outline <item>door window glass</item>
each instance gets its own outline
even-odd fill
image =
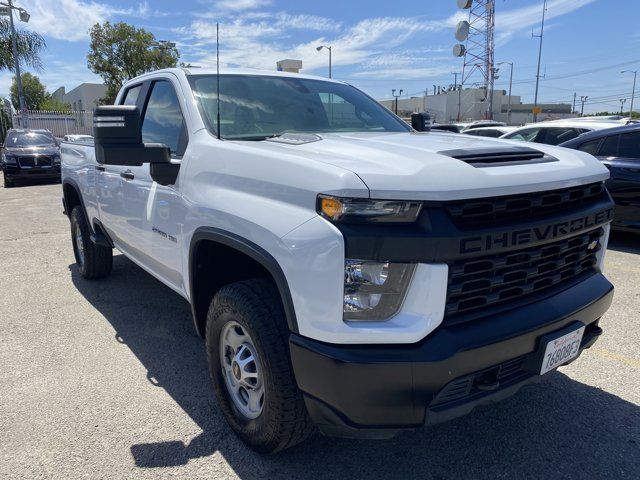
[[[600,138],[595,140],[594,140],[583,143],[577,149],[588,153],[594,155],[596,155],[601,140]]]
[[[620,157],[632,159],[640,159],[640,132],[633,132],[620,135],[619,151],[618,156]]]
[[[123,100],[121,103],[123,105],[136,105],[137,100],[142,87],[143,86],[139,85],[134,87],[129,88],[125,93]]]
[[[185,133],[185,125],[177,95],[171,83],[167,81],[157,81],[153,84],[144,115],[142,126],[142,138],[143,142],[164,144],[171,149],[172,154],[183,155],[185,145],[182,140]]]
[[[538,128],[527,128],[529,129],[524,129],[504,137],[505,138],[515,140],[527,141],[529,142],[534,140],[540,129]]]
[[[614,157],[618,156],[618,147],[619,135],[613,135],[615,136],[610,136],[606,138],[602,144],[598,153],[599,156],[608,157]]]

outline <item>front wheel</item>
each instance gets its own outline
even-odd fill
[[[261,453],[273,453],[293,446],[309,437],[316,430],[307,413],[304,401],[295,381],[288,348],[288,329],[277,289],[270,279],[253,279],[225,286],[214,296],[207,314],[206,342],[209,367],[219,405],[232,429],[252,449]]]
[[[89,226],[81,206],[76,206],[72,211],[70,218],[71,224],[71,232],[74,254],[80,274],[86,279],[96,279],[108,276],[111,272],[112,266],[113,252],[111,248],[95,244],[90,238],[90,234]]]
[[[10,188],[14,186],[14,181],[10,179],[8,175],[5,173],[3,173],[3,180],[4,188]]]

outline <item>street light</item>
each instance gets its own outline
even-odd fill
[[[329,52],[329,78],[332,78],[332,47],[330,46],[323,45],[316,47],[316,49],[319,53],[322,49],[327,49]]]
[[[23,22],[28,22],[31,16],[22,8],[13,6],[12,0],[7,0],[8,4],[0,3],[3,7],[8,7],[8,15],[10,19],[10,23],[12,47],[13,59],[15,67],[18,96],[23,128],[28,128],[28,116],[26,104],[24,98],[19,62],[16,35],[13,18],[13,10],[17,10],[19,13],[19,19]]]
[[[513,67],[514,66],[513,62],[509,62],[503,61],[504,62],[499,62],[498,65],[506,64],[510,65],[510,77],[509,84],[508,101],[507,124],[511,124],[511,107],[512,89]]]
[[[392,89],[392,96],[394,97],[395,101],[395,109],[394,107],[395,112],[394,112],[397,116],[398,112],[398,98],[402,95],[403,91],[403,89],[400,89],[398,95],[395,94],[396,90],[397,89]]]
[[[633,114],[633,110],[635,93],[637,71],[626,70],[622,70],[621,74],[628,73],[632,73],[634,74],[634,78],[633,83],[631,100],[630,107],[630,118]]]
[[[580,116],[582,117],[584,114],[584,107],[586,100],[587,102],[588,96],[581,96],[581,112]]]

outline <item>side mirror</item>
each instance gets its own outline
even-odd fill
[[[171,163],[170,148],[162,144],[142,142],[141,123],[140,115],[137,107],[133,106],[115,105],[117,106],[99,106],[94,111],[94,128],[93,126],[96,160],[99,164],[129,166],[141,166],[145,163],[150,163],[150,172],[153,180],[163,185],[175,184],[180,165]]]
[[[429,114],[425,112],[422,113],[413,113],[411,116],[411,125],[414,130],[419,131],[431,131],[431,119]]]

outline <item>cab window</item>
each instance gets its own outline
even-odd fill
[[[142,121],[142,138],[143,142],[164,144],[170,148],[172,155],[182,156],[186,147],[187,139],[186,126],[177,95],[173,86],[169,81],[162,80],[153,82]]]

